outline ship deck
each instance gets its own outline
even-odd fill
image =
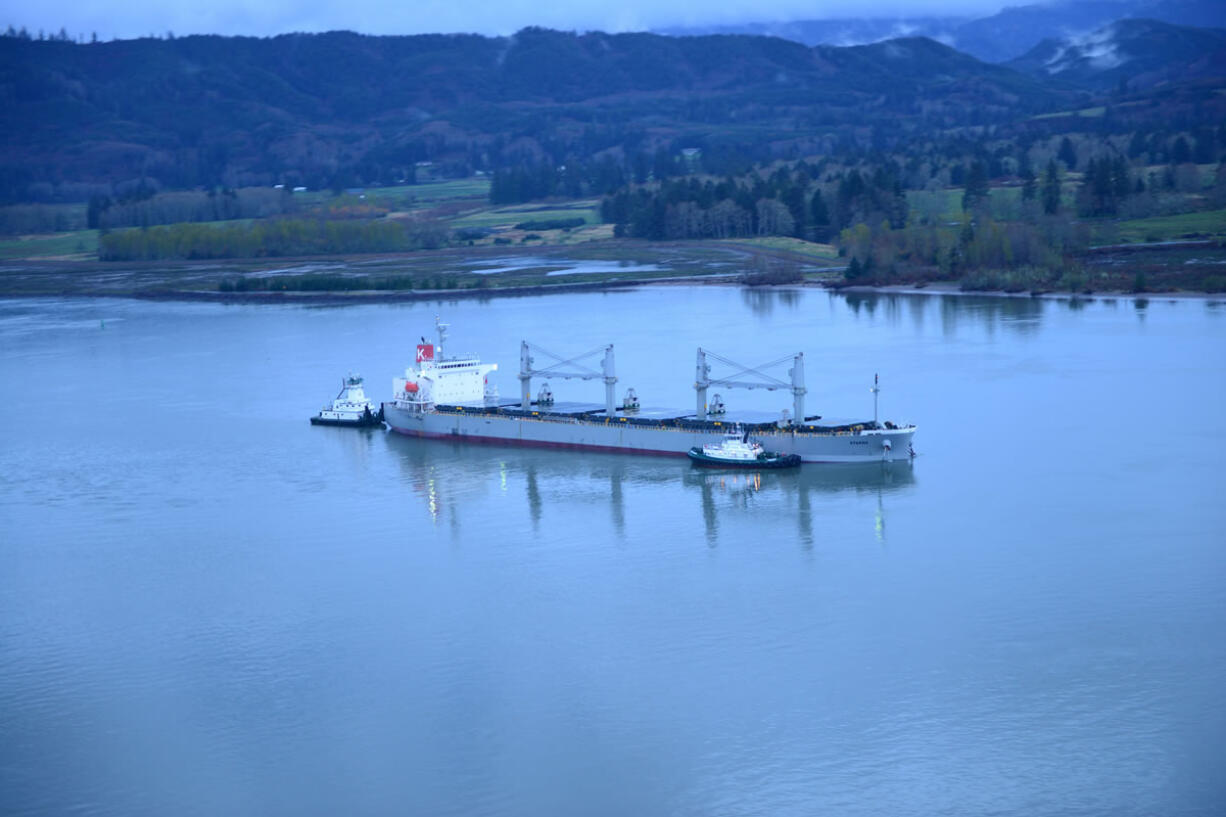
[[[616,410],[613,421],[638,426],[722,432],[734,425],[751,432],[761,432],[780,428],[781,413],[755,410],[732,410],[720,415],[710,415],[706,420],[699,420],[693,411],[664,407],[646,407],[635,410]],[[531,417],[536,419],[581,420],[604,422],[606,418],[605,406],[599,403],[561,402],[545,405],[533,403],[530,409],[522,409],[518,399],[507,397],[491,402],[474,402],[436,405],[435,410],[441,413],[520,417]],[[874,427],[871,419],[827,417],[816,415],[805,418],[804,422],[794,427],[798,431],[816,433],[846,432],[853,429]]]

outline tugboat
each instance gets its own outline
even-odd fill
[[[329,406],[324,406],[318,414],[310,418],[311,425],[325,425],[364,428],[381,426],[384,416],[382,406],[375,412],[373,403],[367,398],[364,392],[362,376],[350,373],[343,379],[341,391]]]
[[[701,447],[695,446],[688,451],[688,455],[695,465],[710,467],[743,468],[783,468],[799,466],[802,460],[800,456],[795,454],[782,454],[765,451],[759,443],[748,441],[748,430],[742,433],[738,427],[733,427],[725,435],[721,442],[705,444]]]

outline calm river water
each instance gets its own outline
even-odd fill
[[[1226,812],[1226,506],[1222,456],[1226,449],[1226,303],[1102,300],[1085,303],[948,296],[848,296],[811,291],[751,293],[723,287],[660,287],[637,291],[435,304],[310,308],[67,300],[0,300],[0,813],[119,815],[1214,815]],[[381,399],[439,313],[452,325],[452,348],[502,363],[497,382],[512,395],[521,337],[566,357],[614,341],[620,378],[650,406],[690,406],[696,345],[752,365],[804,349],[812,412],[871,416],[871,378],[882,374],[882,417],[919,423],[914,464],[814,467],[750,477],[702,474],[681,460],[417,442],[382,433],[310,427],[306,421],[355,369]],[[730,405],[787,408],[789,394],[719,390]],[[553,381],[559,399],[601,400],[599,384]]]

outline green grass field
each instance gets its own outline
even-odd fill
[[[776,236],[727,240],[720,242],[726,245],[743,246],[766,250],[778,250],[801,255],[816,261],[833,262],[838,260],[838,252],[834,245],[804,241],[796,238]]]
[[[1168,216],[1162,216],[1131,220],[1118,222],[1118,243],[1155,242],[1195,237],[1226,237],[1226,209],[1220,210],[1204,211]]]
[[[412,199],[414,203],[414,209],[431,206],[444,201],[472,199],[487,199],[491,180],[487,177],[472,177],[465,179],[431,182],[409,185],[361,188],[361,192],[349,196],[365,196],[367,201],[373,204],[378,203],[394,207]],[[335,197],[329,190],[312,190],[294,194],[296,202],[308,206],[323,205]]]
[[[576,206],[541,209],[539,205],[520,205],[498,208],[487,209],[459,217],[450,222],[453,228],[509,228],[521,222],[576,218],[582,217],[588,225],[599,221],[599,210],[590,202],[575,204],[587,206]]]
[[[907,191],[906,196],[908,206],[911,211],[926,219],[948,222],[959,222],[962,216],[962,201],[965,191],[962,187],[933,191]],[[992,214],[998,220],[1016,218],[1020,209],[1021,187],[996,187],[989,190]]]
[[[399,188],[393,188],[398,192],[411,195],[420,201],[438,201],[451,199],[480,198],[488,197],[490,186],[490,177],[474,177],[466,179],[427,183]]]
[[[0,259],[80,256],[85,257],[95,257],[98,247],[98,230],[83,230],[79,231],[31,238],[20,240],[16,239],[0,241]]]

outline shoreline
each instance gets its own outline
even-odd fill
[[[1178,290],[1158,292],[1135,292],[1120,290],[1105,290],[1089,292],[1009,292],[1002,290],[964,290],[955,282],[930,282],[922,285],[906,284],[835,286],[815,281],[789,284],[752,286],[740,283],[730,274],[656,279],[625,279],[564,284],[483,288],[390,291],[370,290],[299,292],[282,291],[226,292],[202,290],[72,291],[25,293],[0,293],[0,299],[73,298],[100,298],[166,302],[185,302],[254,305],[280,305],[284,304],[332,306],[433,301],[529,297],[596,291],[614,292],[648,287],[709,286],[733,287],[760,292],[776,292],[819,289],[834,294],[984,297],[1011,299],[1071,300],[1090,301],[1100,299],[1226,301],[1226,293]]]
[[[845,292],[856,292],[866,294],[921,294],[971,296],[984,296],[1005,298],[1067,300],[1092,300],[1097,298],[1172,299],[1205,300],[1209,301],[1226,300],[1226,293],[1183,290],[1134,292],[1125,290],[1097,290],[1090,292],[1031,291],[1011,292],[1000,290],[963,290],[957,282],[933,282],[920,286],[910,284],[861,286],[826,287],[830,289]]]
[[[748,244],[618,241],[562,246],[451,248],[425,253],[131,263],[88,261],[12,260],[0,263],[0,298],[127,298],[135,300],[260,304],[306,304],[333,305],[542,296],[572,292],[613,291],[652,286],[734,286],[756,291],[822,288],[833,293],[864,294],[946,295],[1077,300],[1108,298],[1224,300],[1226,292],[1168,289],[1136,292],[1122,288],[1074,292],[1048,291],[966,290],[958,280],[881,284],[847,284],[836,265],[788,249]],[[427,287],[403,289],[305,289],[222,291],[222,282],[236,278],[309,275],[315,273],[356,277],[411,276]],[[765,265],[781,265],[805,277],[793,283],[747,284],[740,279]],[[499,276],[482,272],[480,267],[506,259],[517,279],[498,286]],[[569,267],[583,280],[544,280],[558,269]],[[1155,251],[1154,245],[1140,245],[1125,252]],[[609,269],[610,262],[626,266],[625,273]],[[585,264],[607,265],[605,269],[583,270]],[[1208,244],[1212,242],[1179,242],[1179,246]],[[657,274],[641,275],[645,266]],[[430,287],[447,279],[447,287]],[[1125,248],[1100,248],[1110,252]]]

